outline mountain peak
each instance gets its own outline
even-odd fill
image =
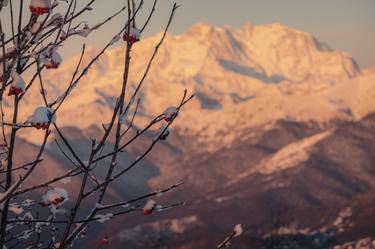
[[[204,35],[209,33],[213,31],[214,29],[215,28],[211,25],[206,23],[197,23],[192,26],[187,30],[186,34],[193,35]]]
[[[272,23],[264,25],[260,25],[260,27],[266,27],[276,30],[289,30],[298,31],[284,24],[277,22],[273,22],[275,23]]]
[[[246,22],[243,26],[243,30],[246,31],[252,31],[254,29],[254,25],[250,22]]]

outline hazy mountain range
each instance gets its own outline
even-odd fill
[[[370,215],[374,211],[375,169],[375,72],[374,68],[360,69],[349,53],[334,50],[308,33],[295,30],[280,24],[254,26],[249,23],[239,29],[228,27],[217,28],[204,24],[195,25],[182,35],[168,35],[141,91],[141,111],[135,122],[140,127],[167,107],[179,103],[185,88],[197,96],[185,109],[172,128],[172,135],[153,152],[146,161],[111,190],[110,198],[128,197],[152,189],[181,181],[187,182],[182,188],[164,201],[188,200],[188,206],[146,218],[139,215],[132,215],[111,221],[103,229],[104,233],[112,234],[112,248],[147,248],[198,248],[213,248],[223,239],[236,223],[242,223],[248,228],[244,236],[238,240],[235,248],[247,248],[258,243],[267,249],[272,238],[294,240],[301,244],[294,248],[324,248],[375,235],[375,219]],[[108,50],[73,91],[68,101],[58,114],[57,122],[69,135],[83,155],[88,143],[88,136],[98,136],[102,131],[101,125],[108,121],[121,84],[124,55],[122,45]],[[135,44],[132,59],[129,94],[142,76],[145,67],[161,34]],[[49,100],[57,98],[67,86],[79,57],[75,57],[64,61],[60,69],[45,76]],[[52,175],[62,169],[70,167],[51,142],[46,156],[45,171]],[[151,131],[122,156],[119,164],[124,166],[137,156],[153,136]],[[21,114],[25,119],[42,100],[38,95],[37,83],[22,107]],[[29,129],[21,132],[23,139],[18,142],[34,148],[42,133]],[[335,222],[341,211],[350,208],[348,226]],[[99,49],[88,49],[87,58],[93,57]],[[65,186],[74,190],[74,180]],[[30,153],[21,153],[27,158]],[[281,233],[279,227],[284,227]]]

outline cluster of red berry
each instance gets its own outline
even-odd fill
[[[48,123],[35,123],[37,124],[31,123],[31,125],[37,129],[41,129],[44,130],[48,129],[49,125]]]
[[[123,37],[123,40],[127,42],[131,42],[129,43],[133,44],[139,41],[139,37],[138,39],[135,35],[128,35],[126,32]]]
[[[61,197],[58,197],[54,199],[51,201],[42,202],[40,203],[42,207],[47,207],[51,205],[57,206],[58,205],[63,202],[64,202],[65,198],[63,196],[59,196]]]
[[[30,5],[29,8],[32,14],[38,15],[42,15],[46,13],[49,13],[50,9],[51,8],[43,7],[35,7]]]
[[[174,107],[170,107],[164,112],[164,116],[163,118],[166,122],[170,122],[176,117],[177,113],[177,109]]]
[[[56,62],[52,60],[49,61],[49,62],[45,64],[46,68],[49,69],[55,69],[59,67],[60,63],[58,62]]]
[[[155,201],[151,200],[149,200],[143,208],[143,215],[150,215],[155,209],[157,205]]]
[[[101,240],[100,244],[103,245],[108,245],[109,244],[109,240],[108,236],[104,236]]]
[[[23,90],[21,88],[13,86],[11,86],[8,93],[8,96],[14,95],[18,95],[23,93]]]
[[[131,27],[129,33],[126,31],[123,36],[123,41],[129,42],[129,43],[133,44],[139,41],[140,41],[140,37],[141,31],[135,27]]]

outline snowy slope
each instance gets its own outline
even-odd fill
[[[230,143],[240,136],[245,128],[271,124],[280,119],[288,119],[300,121],[316,121],[322,124],[337,119],[358,119],[375,110],[375,105],[371,99],[375,95],[374,74],[369,71],[362,73],[351,56],[347,52],[334,51],[309,34],[292,29],[277,23],[268,25],[254,26],[249,23],[239,29],[229,27],[215,28],[206,24],[196,24],[183,34],[175,36],[168,35],[152,68],[141,92],[142,104],[142,115],[137,120],[138,124],[143,124],[153,115],[160,113],[168,106],[178,103],[185,88],[197,94],[195,100],[185,110],[176,124],[180,131],[196,136],[198,141],[209,144],[208,149],[212,150],[222,144]],[[86,128],[94,124],[98,126],[107,122],[111,114],[110,110],[118,93],[122,78],[123,66],[123,46],[118,46],[108,51],[74,90],[70,98],[58,114],[58,122],[61,126],[70,125]],[[130,81],[132,86],[141,78],[145,67],[161,34],[158,34],[135,45],[132,60]],[[45,75],[49,98],[54,100],[70,81],[70,74],[74,71],[78,56],[65,61],[60,69]],[[41,99],[37,94],[37,83],[28,97],[22,113],[26,117],[37,103],[41,103]],[[88,50],[85,61],[97,54],[98,50],[93,48]],[[32,141],[34,136],[28,135],[28,139]]]

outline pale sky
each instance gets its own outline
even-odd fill
[[[245,22],[250,22],[256,25],[278,22],[297,29],[311,33],[320,40],[329,44],[333,49],[351,52],[361,67],[375,66],[375,0],[178,0],[177,2],[182,5],[178,11],[171,29],[171,33],[178,34],[184,32],[193,24],[199,22],[209,23],[216,26],[229,25],[240,28]],[[94,11],[86,19],[90,24],[94,24],[120,8],[127,1],[123,0],[98,0],[94,7]],[[168,13],[174,1],[168,0],[159,0],[152,24],[146,32],[146,36],[159,32],[163,29],[168,17]],[[124,22],[125,16],[124,14],[105,27],[102,33],[90,37],[86,42],[90,45],[100,46],[109,40],[112,35],[118,30]],[[66,48],[66,57],[78,52],[78,46],[73,45]],[[145,5],[141,11],[145,14],[154,0],[145,0]],[[85,3],[89,0],[79,0],[80,3]]]

